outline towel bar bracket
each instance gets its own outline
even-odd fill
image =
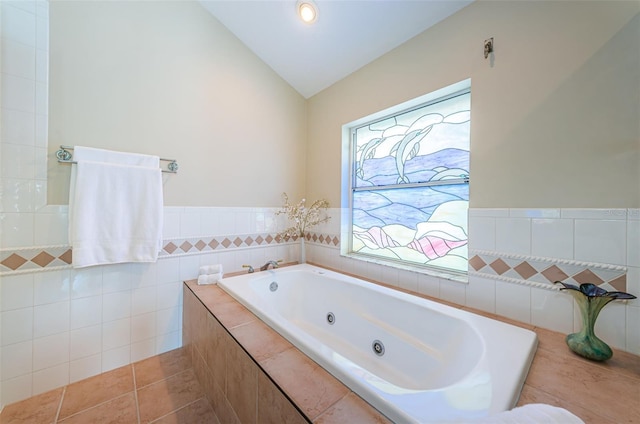
[[[167,166],[168,170],[174,173],[175,173],[178,171],[179,167],[178,163],[175,161],[171,161]]]
[[[63,148],[59,149],[61,150],[56,151],[56,156],[59,161],[70,161],[72,157],[72,155],[70,152]]]

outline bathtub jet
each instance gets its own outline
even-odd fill
[[[418,423],[452,421],[463,422],[485,417],[513,408],[517,401],[536,349],[537,339],[534,332],[468,312],[307,264],[278,269],[268,273],[249,274],[224,279],[218,284],[227,292],[280,334],[386,416],[397,423]],[[276,292],[269,289],[275,281],[277,285]]]

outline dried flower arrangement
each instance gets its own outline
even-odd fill
[[[315,201],[308,207],[306,207],[306,199],[302,199],[296,204],[291,204],[287,194],[283,193],[284,206],[275,215],[286,214],[287,218],[293,225],[280,232],[279,235],[286,240],[290,238],[296,239],[305,236],[306,232],[310,228],[325,222],[329,221],[330,217],[326,215],[326,210],[329,206],[328,200],[320,199]]]

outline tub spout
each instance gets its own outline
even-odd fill
[[[275,261],[271,260],[264,265],[259,269],[262,271],[264,271],[268,269],[270,265],[271,265],[273,269],[278,268],[278,263],[282,262],[282,260]]]

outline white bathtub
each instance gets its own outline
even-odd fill
[[[310,265],[297,265],[276,270],[222,279],[219,285],[302,351],[393,421],[399,423],[410,422],[417,423],[450,421],[464,422],[514,408],[537,346],[537,338],[533,332],[414,296]],[[377,355],[373,346],[376,341],[382,342],[384,355]]]

